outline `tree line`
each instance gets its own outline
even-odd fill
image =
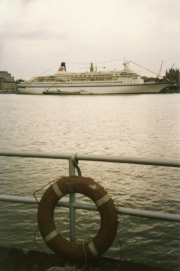
[[[179,86],[180,82],[180,73],[179,69],[176,69],[170,68],[168,72],[166,69],[165,77],[163,77],[170,80],[171,81],[175,81]]]

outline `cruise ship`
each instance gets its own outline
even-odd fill
[[[17,88],[20,93],[27,94],[47,94],[70,95],[94,95],[117,94],[127,94],[156,93],[160,92],[164,88],[169,86],[169,83],[154,83],[156,82],[145,83],[143,79],[136,73],[129,69],[129,61],[123,61],[124,69],[120,71],[113,70],[109,71],[97,71],[97,67],[94,67],[92,62],[90,65],[90,71],[83,72],[79,73],[66,71],[66,63],[62,62],[58,72],[53,75],[43,76],[37,77],[31,80],[23,82],[17,85]]]

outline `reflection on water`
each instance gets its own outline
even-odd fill
[[[118,155],[123,156],[174,159],[180,159],[180,95],[176,94],[158,95],[87,96],[44,96],[22,95],[0,95],[0,149],[42,151],[48,152]],[[119,202],[121,207],[172,213],[179,213],[180,172],[179,168],[171,168],[110,163],[80,161],[79,163],[83,176],[92,177],[107,189],[110,195]],[[123,246],[123,260],[139,262],[162,267],[179,269],[180,265],[179,261],[180,249],[179,243],[180,235],[179,224],[156,220],[138,218],[121,215],[118,232]],[[63,175],[68,175],[68,162],[63,160],[41,159],[6,157],[0,157],[0,188],[1,194],[25,196],[32,197],[33,192],[51,180]],[[33,233],[37,224],[36,218],[37,206],[32,205],[1,202],[0,215],[1,219],[0,228],[1,236],[0,245],[30,249],[37,249],[33,239]],[[98,212],[77,210],[77,242],[86,241],[92,238],[98,232],[100,220]],[[55,215],[55,220],[60,232],[67,238],[69,234],[69,217],[68,210],[64,208],[57,208]],[[117,239],[105,255],[109,257],[118,258],[120,253]],[[48,250],[38,233],[37,237],[40,244]],[[87,199],[80,197],[83,202]]]

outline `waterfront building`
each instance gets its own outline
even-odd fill
[[[15,92],[16,90],[16,86],[15,82],[14,77],[10,76],[12,75],[6,71],[0,71],[0,91],[3,92]]]

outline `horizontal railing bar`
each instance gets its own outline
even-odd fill
[[[172,214],[156,212],[149,211],[143,210],[134,209],[119,207],[118,210],[118,214],[122,214],[126,215],[135,216],[146,218],[149,218],[163,220],[176,222],[180,222],[180,215],[176,214]],[[94,204],[83,202],[77,202],[73,204],[74,208],[80,209],[93,210],[98,211],[98,208]]]
[[[118,210],[118,214],[130,215],[131,216],[136,216],[144,218],[148,218],[162,220],[176,222],[180,222],[180,215],[178,214],[172,214],[156,212],[142,210],[126,208],[119,207]],[[5,195],[0,195],[0,201],[12,202],[19,203],[33,204],[37,204],[36,200],[34,198],[26,197],[13,196]],[[98,211],[98,209],[95,204],[93,204],[85,202],[75,202],[73,205],[74,208],[78,209],[82,209]],[[58,202],[57,206],[65,207],[68,208],[70,207],[70,203],[67,201],[62,201],[62,200]],[[39,198],[38,201],[40,200]]]
[[[21,157],[37,158],[41,158],[58,159],[70,159],[72,155],[72,154],[61,153],[47,152],[28,151],[16,151],[0,150],[0,156],[4,156]]]
[[[101,155],[91,155],[77,154],[76,156],[77,160],[93,161],[110,162],[124,163],[135,164],[154,165],[158,166],[175,167],[180,167],[180,161],[178,160],[161,159],[145,158],[124,157],[117,156]],[[70,159],[72,156],[72,154],[62,153],[44,152],[24,151],[14,151],[0,150],[0,156],[13,156],[20,157],[39,158],[60,159]]]
[[[0,195],[0,201],[12,202],[17,203],[33,204],[37,204],[36,200],[34,199],[36,198],[26,197],[15,196],[5,195]],[[64,201],[62,200],[58,202],[57,206],[65,207],[69,208],[70,207],[70,203],[68,201]],[[40,198],[37,198],[38,202],[40,201]]]
[[[176,222],[180,222],[180,215],[178,214],[172,214],[156,212],[148,211],[144,210],[132,209],[128,208],[124,208],[120,207],[122,208],[118,208],[118,212],[119,214],[123,214],[132,216],[136,216],[146,218],[148,218],[162,220]]]
[[[161,159],[145,158],[124,157],[116,156],[98,155],[85,155],[77,154],[76,156],[77,160],[95,161],[110,162],[115,162],[126,163],[135,164],[154,165],[161,166],[176,167],[180,167],[180,161],[178,160]]]

